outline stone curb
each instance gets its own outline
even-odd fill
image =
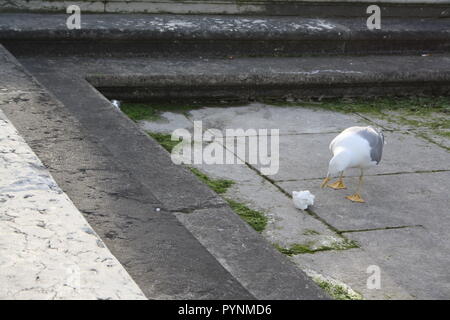
[[[0,41],[13,52],[26,52],[31,44],[42,55],[59,55],[69,51],[71,55],[90,55],[108,52],[111,55],[126,55],[195,56],[225,56],[234,55],[257,56],[295,56],[313,54],[377,54],[431,52],[447,52],[450,47],[450,23],[445,19],[383,19],[381,30],[368,30],[365,18],[357,19],[313,19],[294,17],[250,17],[228,16],[199,16],[90,14],[82,15],[81,30],[69,30],[66,26],[67,15],[59,14],[3,14],[0,30]]]

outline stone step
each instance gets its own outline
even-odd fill
[[[448,0],[342,0],[335,1],[331,0],[215,0],[187,0],[183,1],[175,0],[86,0],[77,2],[83,12],[126,13],[154,13],[159,14],[163,13],[182,14],[222,14],[245,15],[291,15],[303,17],[360,17],[365,16],[367,7],[372,4],[380,5],[382,17],[450,17],[450,4]],[[68,5],[67,1],[59,0],[10,0],[0,5],[0,11],[28,11],[65,12]]]
[[[166,100],[189,99],[235,100],[274,99],[287,98],[291,99],[311,97],[372,96],[397,95],[450,95],[450,55],[378,56],[321,57],[279,58],[196,59],[173,60],[167,59],[135,58],[122,60],[111,58],[100,61],[94,58],[77,58],[54,60],[57,65],[73,65],[72,70],[84,70],[88,81],[109,98],[117,99],[136,100],[162,99]]]
[[[284,56],[374,54],[399,54],[444,53],[450,50],[450,19],[416,18],[382,18],[380,30],[368,30],[365,17],[355,18],[332,18],[272,17],[268,16],[258,17],[198,15],[88,14],[81,15],[81,30],[69,30],[66,25],[67,14],[29,14],[11,13],[2,15],[2,23],[0,27],[0,42],[17,55],[81,55],[118,56],[187,57]]]

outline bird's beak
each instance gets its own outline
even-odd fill
[[[320,187],[323,188],[326,186],[326,185],[331,179],[327,176],[322,183]]]

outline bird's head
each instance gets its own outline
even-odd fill
[[[350,163],[350,157],[347,152],[343,151],[335,154],[332,158],[329,163],[327,175],[321,186],[323,188],[331,179],[331,178],[339,176],[348,166]]]

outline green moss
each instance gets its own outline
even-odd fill
[[[267,219],[263,213],[249,208],[243,204],[232,200],[226,199],[232,209],[244,220],[248,223],[258,232],[262,232],[265,228],[267,224]],[[224,194],[235,182],[231,180],[219,179],[212,179],[196,168],[189,168],[198,178],[218,194]],[[167,134],[147,132],[147,133],[160,143],[167,151],[171,152],[174,146],[180,142],[171,140],[171,135]]]
[[[146,104],[138,103],[123,103],[120,108],[122,112],[123,112],[130,118],[134,121],[144,120],[148,120],[153,121],[158,120],[160,117],[160,112],[154,108]]]
[[[265,228],[267,224],[267,219],[263,213],[259,211],[248,208],[245,204],[240,203],[233,200],[226,199],[233,211],[237,214],[252,227],[258,232],[262,232]],[[190,170],[203,182],[218,194],[224,194],[235,182],[231,180],[219,179],[212,179],[198,169],[190,167]],[[180,142],[171,140],[171,135],[167,134],[147,132],[148,134],[157,140],[167,151],[171,152],[174,146]]]
[[[259,211],[251,209],[244,204],[230,199],[226,199],[230,206],[233,210],[238,215],[258,232],[262,232],[265,228],[267,224],[267,219],[263,213]],[[199,170],[195,168],[189,168],[200,180],[206,184],[213,190],[219,194],[225,193],[235,182],[231,180],[217,179],[213,179],[209,177],[205,174]]]
[[[340,99],[334,98],[318,100],[314,100],[295,102],[269,102],[274,105],[287,106],[296,106],[329,110],[348,113],[353,112],[374,114],[380,114],[385,111],[390,111],[401,110],[406,111],[410,114],[419,115],[429,115],[430,113],[437,112],[450,113],[450,97],[379,97],[377,98],[342,98]]]
[[[347,288],[339,284],[330,282],[318,277],[314,277],[313,279],[317,284],[320,287],[324,290],[333,298],[337,300],[362,300],[362,296],[356,292],[352,292]]]
[[[248,208],[248,207],[241,203],[228,199],[227,201],[232,209],[244,220],[254,229],[258,232],[262,232],[265,228],[268,220],[266,216],[262,212]]]
[[[308,243],[304,244],[295,244],[288,248],[283,247],[278,244],[274,244],[275,248],[280,252],[286,255],[290,256],[299,254],[310,253],[314,253],[315,251],[311,249],[311,243]]]
[[[448,138],[450,138],[450,131],[435,131],[434,133],[441,136]]]
[[[134,121],[144,120],[153,121],[161,119],[161,114],[164,112],[170,112],[188,115],[188,111],[199,109],[206,107],[218,107],[242,105],[235,102],[230,102],[226,101],[222,102],[215,101],[215,102],[202,101],[186,103],[174,102],[154,102],[138,103],[126,102],[122,103],[120,109]]]
[[[440,147],[448,151],[450,151],[450,147],[448,147],[445,145],[440,143],[434,139],[432,138],[427,134],[420,132],[416,135],[428,141],[429,142],[439,146]],[[435,132],[434,132],[435,134],[437,133]]]
[[[195,168],[190,168],[191,171],[202,181],[206,184],[217,193],[221,194],[225,193],[228,189],[230,187],[234,184],[234,181],[230,180],[220,179],[212,179],[205,174],[199,170]]]
[[[170,134],[160,133],[151,132],[147,132],[147,134],[155,139],[155,140],[161,144],[161,146],[165,148],[168,152],[172,152],[172,150],[176,145],[180,143],[180,141],[173,141]]]
[[[450,97],[380,97],[378,98],[359,98],[325,99],[318,101],[313,100],[301,102],[271,102],[272,104],[281,106],[302,107],[317,109],[324,109],[338,112],[366,114],[393,123],[401,125],[406,125],[418,129],[428,129],[434,131],[432,132],[445,138],[450,138],[450,134],[448,130],[450,129]],[[448,150],[450,149],[433,140],[432,142]]]
[[[333,243],[328,245],[323,245],[316,248],[316,241],[311,241],[301,244],[294,244],[287,248],[283,247],[278,244],[274,244],[275,248],[280,252],[289,256],[308,253],[311,254],[322,251],[335,250],[345,250],[354,248],[358,248],[360,246],[354,241],[349,240],[345,239],[342,241],[337,241]]]
[[[315,230],[311,229],[306,229],[303,233],[303,235],[320,235],[320,233]]]

